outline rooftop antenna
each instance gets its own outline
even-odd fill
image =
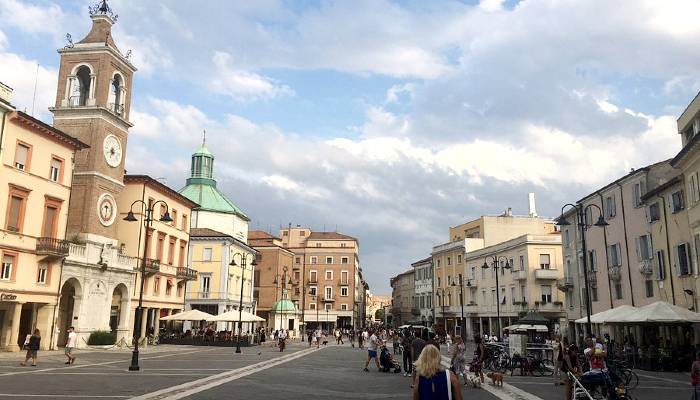
[[[204,129],[203,131],[202,146],[205,146],[206,138],[206,130]]]
[[[35,79],[35,83],[34,87],[32,104],[31,115],[34,116],[35,104],[37,89],[38,76],[39,68],[39,64],[37,63]]]

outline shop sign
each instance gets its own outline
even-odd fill
[[[16,294],[6,293],[0,293],[0,301],[14,301],[17,299],[17,295]]]

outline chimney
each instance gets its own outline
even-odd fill
[[[536,217],[538,216],[536,211],[535,198],[535,194],[531,192],[529,193],[528,194],[528,204],[529,216],[532,217]]]

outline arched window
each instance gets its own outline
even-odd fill
[[[89,68],[83,65],[79,67],[76,73],[76,78],[74,79],[70,97],[70,104],[73,106],[86,106],[90,93],[91,74]]]
[[[110,83],[110,89],[108,101],[108,108],[116,114],[118,115],[122,115],[124,110],[123,103],[123,80],[120,74],[115,73]]]

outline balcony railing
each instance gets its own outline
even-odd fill
[[[186,292],[186,298],[189,300],[214,299],[218,300],[221,299],[227,299],[226,293],[224,292],[199,291],[195,292]]]
[[[621,280],[621,274],[620,267],[618,266],[613,266],[608,268],[609,275],[611,280],[617,282]]]
[[[36,249],[37,255],[43,256],[60,258],[65,257],[69,254],[70,243],[64,240],[54,238],[46,237],[41,237],[37,239],[36,245]]]
[[[160,260],[147,258],[145,260],[145,267],[144,267],[146,275],[152,275],[159,272],[160,270]],[[142,260],[139,264],[140,267],[143,261]]]
[[[535,301],[535,307],[538,311],[543,312],[560,312],[562,309],[562,302],[558,301],[550,302]]]
[[[515,270],[513,271],[512,272],[512,279],[515,280],[526,280],[527,278],[527,270]]]
[[[574,283],[573,277],[567,276],[562,279],[558,281],[557,286],[559,290],[566,291],[573,289]]]
[[[124,105],[122,104],[109,103],[108,105],[108,109],[115,114],[119,116],[123,116],[124,114]]]
[[[335,301],[335,297],[333,296],[324,296],[323,299],[324,302],[333,302]]]
[[[651,260],[644,260],[640,262],[639,266],[639,270],[641,274],[646,275],[652,275],[653,273],[653,266]]]
[[[179,280],[180,279],[187,281],[192,280],[197,280],[198,276],[198,274],[196,270],[190,268],[184,267],[178,267],[177,269],[176,276]]]
[[[535,277],[536,279],[547,280],[555,280],[559,278],[560,276],[559,271],[556,269],[541,269],[541,268],[535,270]]]

